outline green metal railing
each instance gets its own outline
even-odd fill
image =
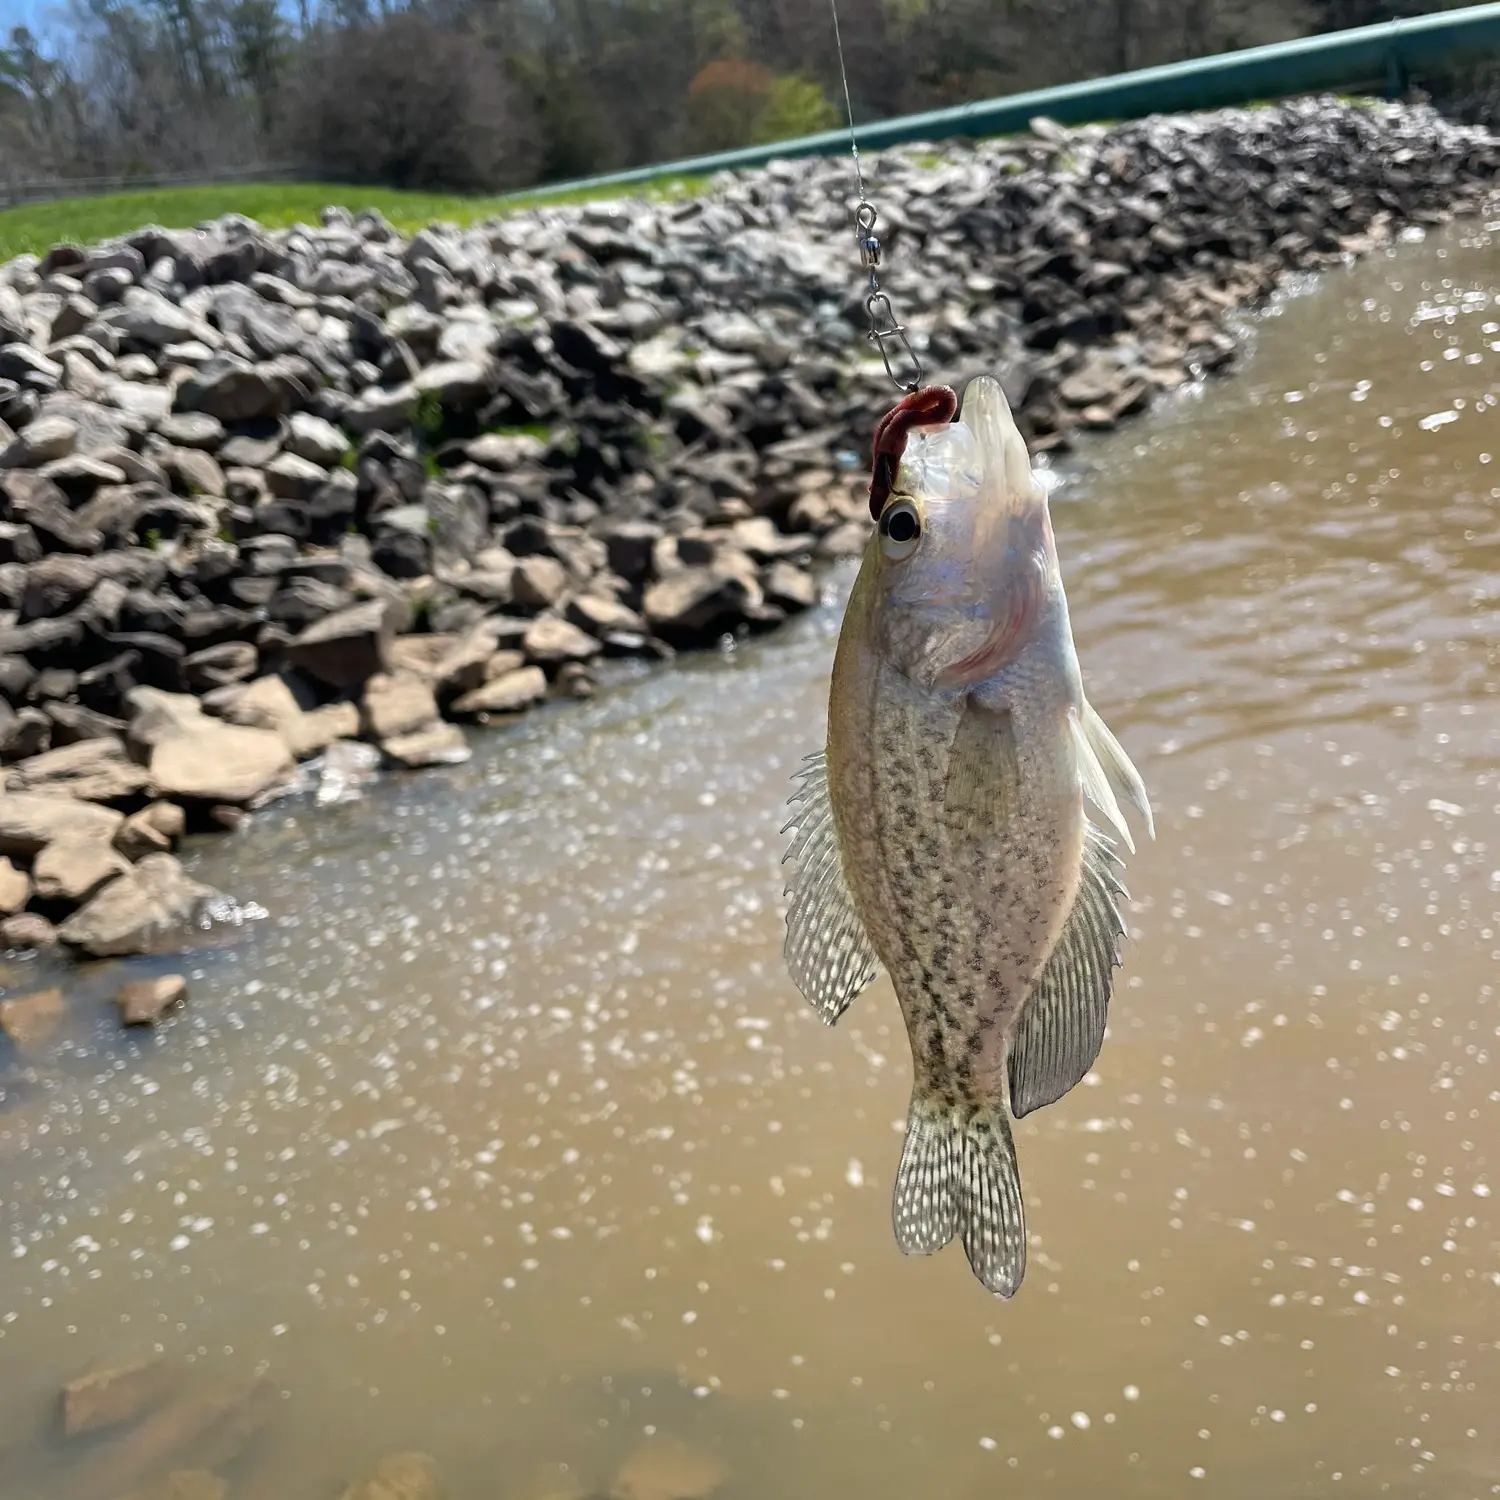
[[[1065,125],[1138,118],[1149,114],[1211,109],[1326,91],[1349,94],[1405,92],[1408,76],[1469,64],[1500,53],[1500,2],[1283,42],[866,124],[857,131],[860,146],[869,151],[906,143],[1018,133],[1037,115]],[[527,198],[760,166],[775,159],[836,153],[848,148],[848,132],[841,129],[769,144],[528,189]]]

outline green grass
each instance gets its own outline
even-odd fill
[[[151,189],[105,196],[64,199],[0,210],[0,261],[28,252],[42,254],[61,241],[87,246],[155,223],[167,228],[187,228],[228,213],[241,213],[270,228],[318,223],[324,206],[340,205],[356,213],[367,208],[379,209],[394,226],[408,233],[438,221],[467,225],[532,206],[628,197],[679,199],[701,191],[707,178],[679,177],[622,187],[549,194],[542,190],[504,197],[448,195],[306,183],[223,184],[197,188]]]

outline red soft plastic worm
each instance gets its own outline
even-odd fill
[[[958,410],[958,399],[954,390],[946,386],[925,386],[909,392],[877,425],[873,447],[873,469],[869,492],[869,501],[872,517],[878,520],[888,497],[912,427],[943,425],[952,421]]]

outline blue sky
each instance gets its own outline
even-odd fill
[[[49,0],[0,0],[0,35],[8,36],[11,29],[19,25],[26,25],[36,33],[43,33],[49,29],[49,12],[54,9]]]

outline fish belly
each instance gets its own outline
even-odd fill
[[[1070,910],[1080,875],[1084,835],[1082,796],[1066,792],[1066,768],[1055,765],[1055,736],[1023,734],[1018,745],[1020,803],[1002,827],[954,821],[943,805],[959,712],[950,704],[935,704],[901,681],[882,683],[868,710],[867,753],[841,754],[835,719],[830,722],[830,778],[837,763],[843,772],[834,803],[852,894],[879,958],[890,974],[904,1013],[919,1091],[976,1103],[1004,1101],[1004,1041]]]

